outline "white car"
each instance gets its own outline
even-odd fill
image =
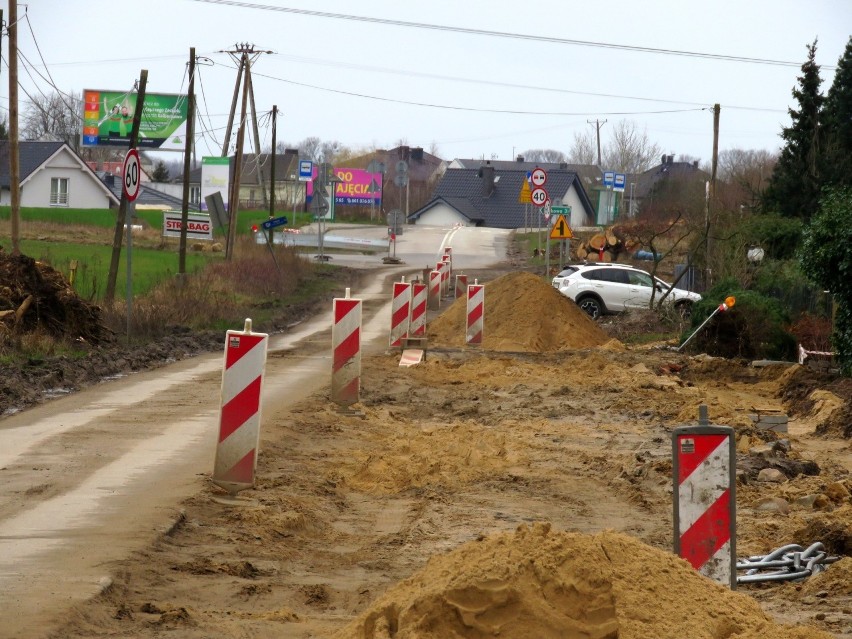
[[[587,264],[567,266],[552,280],[552,284],[562,293],[577,303],[580,308],[595,319],[607,313],[620,312],[628,308],[648,308],[656,286],[655,300],[660,298],[668,289],[670,285],[658,278],[654,278],[647,272],[625,264],[592,263]],[[674,288],[666,299],[684,315],[689,314],[693,303],[702,300],[699,294],[682,289]]]

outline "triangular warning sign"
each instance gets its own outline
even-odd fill
[[[527,180],[523,178],[522,183],[522,187],[518,199],[519,203],[527,204],[532,202],[531,196],[531,192],[529,184]]]
[[[550,233],[550,239],[571,239],[575,237],[564,215],[560,214],[556,219]]]

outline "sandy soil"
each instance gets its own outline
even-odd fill
[[[410,368],[400,368],[396,351],[364,358],[361,401],[353,411],[338,411],[323,391],[288,411],[265,413],[257,485],[239,496],[240,505],[223,504],[213,484],[185,502],[176,525],[145,551],[108,567],[114,581],[101,595],[74,610],[54,637],[283,637],[388,638],[573,637],[630,639],[760,637],[809,639],[852,636],[852,477],[852,450],[837,419],[850,401],[816,383],[797,366],[751,367],[748,363],[682,355],[656,346],[629,348],[614,340],[553,289],[532,276],[519,273],[486,283],[486,340],[481,348],[463,347],[463,308],[456,304],[430,323],[427,361]],[[671,429],[695,421],[699,403],[708,405],[711,421],[738,429],[738,554],[762,554],[784,544],[822,542],[846,559],[803,583],[750,586],[733,593],[702,578],[671,554]],[[789,453],[772,452],[775,434],[755,431],[748,416],[757,407],[790,413]],[[769,465],[786,473],[782,483],[757,482],[757,471]],[[784,505],[768,511],[765,498],[784,498]]]

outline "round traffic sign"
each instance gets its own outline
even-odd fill
[[[545,170],[540,168],[537,168],[532,171],[531,179],[533,186],[537,187],[541,187],[546,183],[547,177]]]
[[[124,161],[123,170],[123,190],[127,200],[131,202],[135,200],[139,194],[141,173],[139,153],[136,149],[130,149],[127,153]]]
[[[544,206],[548,199],[548,195],[545,189],[538,187],[533,189],[530,196],[533,204],[537,206]]]

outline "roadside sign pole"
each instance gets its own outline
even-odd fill
[[[135,200],[128,202],[128,213],[126,217],[126,239],[127,247],[126,280],[126,308],[127,320],[126,327],[128,344],[130,343],[131,335],[132,301],[132,223],[135,212]]]
[[[546,239],[546,247],[545,252],[546,256],[545,263],[545,277],[549,276],[550,272],[550,235],[548,232]],[[541,209],[539,209],[539,213],[541,216]]]

